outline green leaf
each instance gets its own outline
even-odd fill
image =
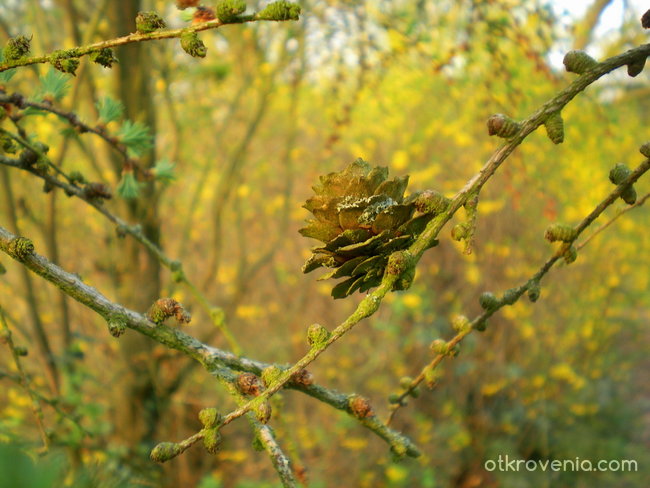
[[[70,79],[70,75],[62,73],[52,68],[50,68],[46,74],[40,77],[41,84],[41,88],[37,97],[39,100],[47,99],[51,99],[55,101],[61,100],[67,93],[70,88],[68,82]]]
[[[78,139],[79,138],[79,134],[75,128],[71,127],[66,127],[60,131],[60,134],[65,137],[70,138]]]
[[[16,72],[16,68],[12,68],[14,69],[7,70],[0,73],[0,83],[5,83],[9,82]],[[0,50],[0,62],[1,64],[4,60],[4,55],[3,50]]]
[[[332,256],[328,254],[312,254],[305,263],[302,268],[302,273],[308,273],[320,267],[325,266],[329,267],[334,266],[336,262]]]
[[[339,283],[332,289],[331,294],[333,298],[338,299],[344,298],[349,295],[355,292],[362,284],[366,276],[361,276],[359,277],[352,277],[344,281]]]
[[[180,14],[181,21],[188,22],[192,21],[195,11],[196,13],[196,8],[192,7],[181,11]]]
[[[117,194],[121,197],[125,199],[133,199],[138,198],[141,184],[136,179],[132,171],[127,171],[123,173],[122,178],[117,188]]]
[[[145,125],[139,122],[132,122],[128,120],[123,123],[123,124],[117,134],[120,141],[126,146],[128,151],[131,156],[141,156],[151,147],[153,143],[149,128]]]
[[[299,233],[304,236],[313,238],[325,243],[326,243],[334,238],[339,234],[340,230],[324,223],[313,220],[307,220],[307,225],[303,228],[299,229]]]
[[[175,164],[166,159],[162,159],[156,163],[152,171],[156,179],[164,184],[168,184],[176,179],[174,172]]]
[[[4,480],[11,480],[9,485],[19,487],[44,488],[55,486],[61,482],[61,477],[64,471],[63,460],[58,456],[52,455],[42,458],[37,458],[35,462],[27,453],[15,445],[3,443],[0,446],[0,472],[2,473],[3,485],[5,485]]]
[[[96,105],[99,113],[99,117],[102,122],[106,124],[119,119],[123,116],[124,110],[124,106],[121,102],[110,97],[106,96],[99,100]]]
[[[16,72],[16,68],[14,68],[1,72],[0,75],[0,83],[8,83],[15,74]]]
[[[348,229],[343,232],[326,244],[325,249],[332,251],[336,251],[342,247],[366,241],[372,236],[371,232],[365,229]]]
[[[50,112],[33,107],[27,107],[27,108],[23,110],[21,114],[23,117],[34,116],[45,116],[49,114]]]
[[[353,276],[353,271],[356,267],[368,258],[365,256],[358,256],[360,257],[353,258],[347,261],[333,272],[331,278],[338,278],[346,276]]]

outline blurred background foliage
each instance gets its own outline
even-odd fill
[[[304,0],[301,22],[234,25],[201,34],[209,53],[203,61],[187,57],[176,40],[148,44],[142,75],[149,87],[155,124],[155,158],[175,162],[176,180],[162,190],[141,196],[144,208],[156,208],[162,246],[170,257],[182,259],[187,273],[226,314],[226,321],[248,357],[290,363],[305,352],[305,328],[314,321],[332,328],[352,311],[360,295],[332,302],[329,284],[300,273],[311,243],[297,233],[308,213],[301,207],[318,175],[340,170],[357,156],[390,169],[392,175],[411,174],[409,190],[436,189],[451,197],[481,166],[499,142],[486,136],[485,119],[496,111],[523,119],[574,78],[551,61],[578,42],[599,58],[648,41],[638,22],[641,12],[626,4],[621,27],[595,37],[593,19],[569,17],[547,2],[502,0],[457,2]],[[413,438],[425,454],[418,459],[394,463],[385,444],[348,417],[293,391],[276,396],[272,424],[298,467],[305,467],[310,486],[411,487],[643,487],[650,479],[649,321],[650,217],[643,207],[626,215],[584,247],[575,263],[550,272],[537,305],[522,301],[492,319],[486,333],[469,336],[457,358],[444,363],[436,390],[425,391],[397,414],[393,426]],[[553,250],[541,237],[549,222],[577,223],[612,189],[606,174],[615,163],[639,164],[638,146],[649,139],[648,70],[633,80],[618,72],[597,82],[565,109],[566,143],[554,147],[542,133],[534,133],[508,160],[482,192],[474,252],[466,256],[445,230],[439,246],[425,254],[411,290],[390,295],[378,313],[318,359],[310,369],[322,385],[367,396],[381,417],[388,413],[387,395],[399,390],[399,377],[416,374],[430,357],[430,340],[451,337],[450,318],[455,314],[476,315],[481,291],[501,291],[526,281]],[[1,258],[9,273],[0,278],[0,301],[18,343],[30,348],[24,361],[36,388],[58,405],[58,411],[45,404],[45,425],[53,433],[53,454],[31,460],[12,447],[0,456],[0,472],[34,463],[70,486],[143,486],[258,487],[279,485],[266,455],[253,450],[245,421],[228,426],[223,450],[214,457],[197,448],[159,468],[150,465],[147,448],[159,440],[180,439],[198,430],[197,410],[214,404],[226,411],[234,404],[203,370],[186,368],[188,360],[158,345],[127,351],[107,335],[101,319],[38,279],[24,278],[19,264]],[[7,224],[14,214],[19,233],[32,237],[38,250],[117,300],[153,278],[146,274],[124,279],[125,245],[112,226],[81,201],[42,193],[38,180],[4,168],[0,220]],[[0,5],[0,36],[32,35],[35,54],[115,36],[112,11],[123,8],[122,2],[58,0],[6,1]],[[25,121],[27,129],[49,145],[51,158],[115,189],[120,179],[108,147],[96,138],[70,133],[57,117],[40,115]],[[0,440],[36,454],[39,440],[27,393],[9,379],[15,367],[5,352],[0,360]],[[500,454],[519,459],[636,459],[639,473],[488,473],[482,465]],[[60,104],[93,124],[97,99],[108,95],[118,98],[115,74],[85,61]],[[125,432],[137,428],[142,411],[134,411],[132,429],[117,419],[129,398],[115,393],[131,370],[127,360],[139,355],[153,377],[143,406],[159,413],[135,444]],[[159,296],[173,296],[194,313],[189,332],[223,348],[229,347],[189,293],[174,284],[167,269],[160,272]],[[60,389],[55,390],[44,374],[44,359],[34,345],[34,311],[46,331],[60,371]],[[21,69],[6,88],[33,96],[48,67],[39,66]],[[172,26],[184,24],[173,1],[124,2],[160,12]],[[115,198],[108,206],[124,216],[130,204]],[[52,486],[45,477],[12,486]],[[594,2],[593,12],[600,15],[609,2]],[[642,179],[636,191],[647,194],[650,184]],[[610,218],[624,206],[619,202],[607,211]]]

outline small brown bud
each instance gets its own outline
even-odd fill
[[[645,66],[646,60],[646,58],[641,58],[627,65],[627,71],[629,76],[631,77],[635,77],[640,74],[643,70]]]
[[[216,14],[211,8],[199,6],[194,13],[192,23],[199,23],[211,21],[216,19]]]
[[[413,266],[413,261],[412,257],[408,251],[396,251],[390,255],[386,269],[386,273],[399,276],[403,274],[409,266]]]
[[[643,15],[641,19],[641,23],[643,28],[648,29],[650,28],[650,9],[643,14]]]
[[[353,415],[359,419],[363,419],[374,415],[371,405],[367,399],[359,395],[356,394],[349,397],[348,401],[348,405]]]
[[[176,0],[176,5],[178,9],[183,10],[187,8],[194,7],[198,6],[199,2],[199,0]]]
[[[242,373],[237,376],[236,385],[240,392],[245,395],[252,396],[258,396],[264,389],[263,385],[259,378],[255,374],[251,373]]]
[[[112,194],[111,189],[106,185],[102,183],[95,182],[91,182],[86,184],[83,190],[84,198],[91,199],[112,199]]]
[[[168,318],[173,316],[181,324],[188,323],[192,320],[190,314],[186,312],[181,304],[173,298],[162,298],[155,301],[147,313],[147,317],[153,322],[157,324],[161,324]]]
[[[502,114],[495,114],[490,116],[487,122],[488,134],[491,136],[495,135],[502,138],[508,138],[513,136],[520,130],[521,126],[520,124],[506,115]]]
[[[305,369],[301,369],[301,370],[297,372],[292,375],[291,380],[292,384],[300,386],[311,386],[314,382],[312,373]]]

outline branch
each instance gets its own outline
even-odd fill
[[[383,299],[402,275],[411,272],[425,251],[436,244],[438,234],[460,207],[479,194],[483,186],[492,176],[503,162],[526,137],[544,123],[550,115],[557,113],[578,94],[601,77],[619,67],[646,58],[650,55],[650,44],[645,44],[597,64],[580,76],[569,86],[543,105],[538,111],[520,123],[517,130],[508,141],[496,150],[483,167],[454,197],[445,211],[431,220],[425,229],[407,251],[395,252],[390,258],[408,262],[408,264],[402,263],[401,269],[391,271],[390,260],[379,287],[364,297],[355,310],[346,320],[333,331],[327,340],[314,345],[309,352],[284,373],[258,397],[227,415],[224,422],[228,423],[256,408],[289,381],[292,375],[303,369],[316,359],[321,353],[344,335],[363,319],[375,313]]]
[[[37,400],[50,407],[63,419],[67,420],[71,423],[85,436],[90,437],[94,437],[94,434],[85,428],[77,417],[72,415],[60,406],[60,402],[58,397],[53,399],[45,396],[33,389],[31,393],[35,396]],[[20,375],[14,374],[8,372],[0,371],[0,379],[6,378],[7,379],[21,385],[22,379]]]
[[[620,210],[608,221],[598,228],[583,241],[575,247],[578,251],[584,247],[595,237],[611,225],[617,220],[628,212],[640,207],[644,205],[650,198],[650,192],[642,197],[635,203],[624,208],[625,209]]]
[[[11,331],[7,325],[2,307],[0,307],[0,343],[4,342],[10,350],[14,364],[18,373],[18,382],[28,394],[32,404],[32,408],[43,444],[44,450],[48,451],[50,442],[44,426],[44,417],[38,396],[33,389],[29,380],[22,366],[20,358],[23,353],[14,343]]]
[[[261,12],[250,15],[243,15],[229,19],[224,21],[217,19],[195,24],[187,27],[169,30],[160,30],[148,33],[134,33],[121,37],[70,49],[65,52],[72,57],[77,58],[106,49],[122,46],[133,43],[175,38],[179,38],[184,34],[218,28],[230,24],[240,24],[265,20],[275,20],[279,21],[292,20],[297,20],[297,18],[270,19],[260,16]],[[0,63],[0,72],[21,66],[25,66],[50,62],[57,59],[59,53],[56,52],[41,56],[25,57],[4,63]]]
[[[24,267],[21,271],[21,275],[27,297],[26,299],[32,326],[34,338],[40,353],[45,363],[45,372],[51,388],[53,392],[58,393],[60,390],[60,381],[58,365],[55,359],[50,340],[45,326],[41,318],[40,311],[40,304],[38,300],[32,278]],[[19,232],[19,221],[18,221],[12,187],[8,172],[6,168],[0,168],[0,177],[6,200],[9,220],[10,224],[15,232]]]
[[[179,442],[163,442],[157,445],[151,452],[151,459],[158,462],[165,462],[181,454],[190,447],[202,439],[204,446],[209,453],[213,454],[220,448],[221,442],[220,430],[222,426],[221,417],[216,408],[207,408],[199,412],[199,419],[204,426],[200,431]],[[289,459],[284,453],[275,439],[272,429],[266,424],[270,416],[270,406],[267,410],[268,415],[261,421],[250,411],[247,416],[256,435],[256,439],[267,452],[272,461],[274,467],[279,475],[284,487],[293,488],[297,486]],[[237,377],[229,369],[219,365],[210,371],[228,391],[238,404],[243,404],[247,401],[244,395],[237,386]]]
[[[606,74],[618,68],[650,56],[650,44],[645,44],[619,55],[606,59],[588,70],[557,95],[543,105],[532,115],[520,123],[520,128],[509,140],[496,150],[476,175],[468,181],[461,191],[453,198],[447,210],[429,223],[424,231],[409,250],[418,260],[426,249],[434,243],[441,229],[451,218],[460,207],[465,204],[471,195],[479,193],[483,186],[494,174],[499,167],[505,160],[524,139],[542,125],[550,115],[560,111],[576,96],[590,85]]]
[[[32,251],[20,256],[11,251],[19,240],[30,241],[14,235],[0,226],[0,249],[40,276],[55,285],[72,298],[96,312],[108,321],[119,320],[129,328],[149,337],[161,344],[178,351],[202,364],[206,370],[211,372],[220,367],[259,374],[265,369],[274,365],[253,360],[204,344],[193,337],[175,328],[164,325],[157,325],[147,319],[144,315],[126,308],[109,300],[96,289],[86,284],[77,276],[68,272]],[[337,409],[350,413],[348,401],[351,396],[332,391],[316,385],[296,385],[289,383],[287,387],[301,391],[328,404]],[[409,439],[380,423],[368,419],[360,423],[384,439],[394,448],[398,446],[412,455],[420,453]]]
[[[505,306],[510,306],[517,302],[523,295],[534,287],[538,287],[541,280],[550,270],[559,259],[563,258],[566,252],[582,233],[586,229],[634,183],[645,173],[650,169],[650,159],[646,159],[619,185],[588,214],[574,229],[575,233],[573,238],[565,242],[558,249],[527,282],[515,288],[508,290],[508,298],[503,297],[493,306],[471,321],[466,323],[456,335],[448,341],[439,341],[435,349],[437,354],[405,388],[396,398],[390,400],[393,405],[385,425],[389,426],[397,410],[406,404],[404,400],[411,394],[446,357],[453,356],[455,347],[468,335],[474,330],[483,330],[489,317]],[[627,211],[642,205],[650,197],[649,193],[635,204],[629,207],[602,226],[584,242],[580,244],[579,248],[583,248],[593,236],[611,224],[614,220]]]
[[[77,129],[80,133],[91,133],[100,137],[118,152],[125,161],[135,164],[133,160],[129,157],[126,146],[120,142],[117,138],[109,135],[106,131],[105,127],[101,125],[96,126],[92,126],[81,121],[77,114],[71,111],[65,111],[52,105],[50,102],[37,102],[28,100],[20,93],[13,93],[9,95],[0,92],[0,104],[11,104],[20,109],[31,107],[35,109],[52,113],[65,120],[73,127]]]
[[[266,423],[261,421],[250,411],[247,416],[252,428],[256,432],[256,437],[264,448],[271,459],[273,465],[278,473],[285,488],[295,488],[297,484],[290,461],[277,442],[275,438],[273,430]],[[219,381],[226,386],[229,392],[235,399],[240,406],[246,403],[246,399],[238,389],[236,385],[236,378],[229,369],[221,367],[214,370],[213,374],[218,377]]]
[[[230,347],[235,353],[240,354],[241,348],[225,323],[223,311],[219,308],[210,304],[205,296],[189,279],[183,271],[182,262],[170,259],[153,241],[146,237],[139,225],[130,225],[125,221],[113,214],[103,205],[101,200],[87,195],[85,190],[76,185],[64,182],[49,174],[45,173],[30,165],[25,164],[21,159],[12,159],[0,154],[0,164],[24,170],[44,180],[47,184],[64,190],[67,195],[77,197],[91,206],[116,226],[118,234],[129,234],[149,250],[158,260],[165,267],[172,271],[174,280],[185,285],[211,319],[212,323],[223,333]]]

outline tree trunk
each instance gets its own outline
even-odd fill
[[[156,368],[152,353],[153,342],[139,334],[127,333],[119,342],[123,360],[119,367],[121,371],[119,389],[115,395],[115,427],[119,438],[127,440],[129,449],[135,450],[142,443],[150,444],[153,440],[156,427],[159,418],[156,394]],[[152,97],[151,50],[149,43],[134,43],[120,48],[116,53],[119,63],[114,66],[114,94],[125,106],[125,114],[128,119],[145,123],[155,136],[155,108]],[[160,295],[160,262],[135,240],[127,237],[122,244],[124,258],[120,272],[120,301],[127,307],[144,312]],[[142,187],[140,198],[126,203],[128,219],[131,224],[140,223],[146,236],[155,243],[159,243],[160,229],[157,211],[157,199],[151,182]],[[116,36],[135,31],[135,18],[141,7],[139,0],[124,0],[111,5],[109,15]],[[152,166],[155,159],[155,148],[138,161],[144,167]],[[113,161],[115,170],[119,175],[124,161],[117,159]]]

